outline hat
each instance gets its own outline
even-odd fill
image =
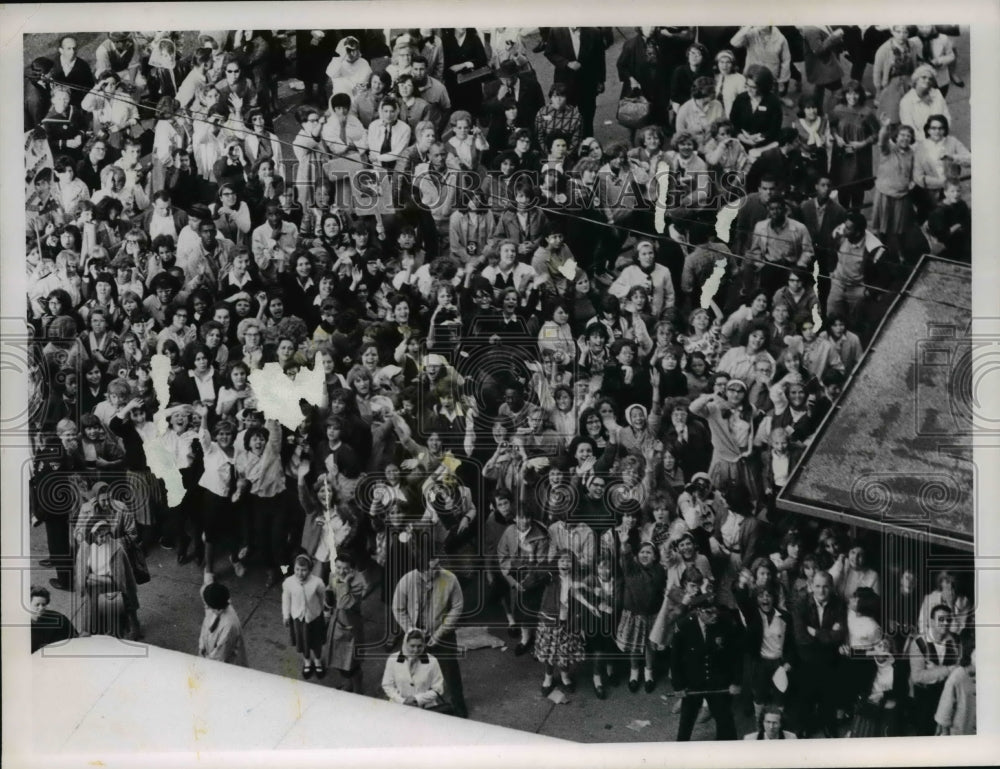
[[[357,38],[353,36],[349,36],[343,39],[343,46],[345,49],[352,49],[356,50],[360,48],[359,42]]]
[[[726,388],[727,390],[732,389],[741,389],[745,392],[748,390],[747,385],[742,380],[738,379],[732,379],[727,383]]]
[[[200,220],[212,220],[212,215],[210,210],[205,204],[192,204],[187,210],[188,215],[199,219]]]
[[[100,529],[105,528],[110,530],[110,526],[108,522],[104,520],[100,520],[94,523],[90,531],[92,536],[97,534]]]
[[[446,360],[443,356],[435,354],[429,354],[424,357],[423,362],[423,366],[434,365],[443,366],[447,364]]]
[[[218,610],[223,610],[229,605],[230,599],[230,591],[224,584],[217,582],[213,582],[202,588],[202,597],[205,604],[210,608]]]
[[[735,63],[736,59],[735,55],[733,51],[728,49],[723,49],[718,52],[715,57],[715,61],[718,62],[723,58],[727,58]]]
[[[102,481],[98,481],[91,487],[90,491],[90,495],[91,499],[96,499],[100,492],[106,490],[109,486],[108,482]]]
[[[393,44],[393,51],[396,51],[411,48],[413,42],[411,36],[408,34],[403,34],[396,38]]]
[[[709,475],[705,472],[696,472],[691,478],[691,483],[701,480],[711,483],[711,479]]]
[[[115,31],[117,32],[109,32],[109,38],[114,42],[121,42],[129,40],[129,32]]]
[[[507,59],[500,64],[498,74],[503,77],[516,77],[519,73],[519,66],[512,60]]]
[[[714,594],[708,593],[699,593],[692,598],[688,604],[689,608],[694,609],[698,609],[711,608],[716,606],[716,603]]]

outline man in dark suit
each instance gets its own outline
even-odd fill
[[[502,104],[505,99],[512,98],[517,105],[517,115],[514,125],[531,129],[534,125],[535,117],[545,103],[545,98],[540,84],[532,73],[520,73],[517,64],[510,60],[501,63],[498,73],[499,79],[486,84],[484,88],[484,106],[490,114],[491,120],[498,120],[502,122],[504,118]]]
[[[821,175],[816,181],[814,187],[815,195],[804,202],[801,206],[802,222],[807,228],[812,238],[815,256],[819,265],[819,277],[817,290],[821,312],[825,312],[826,304],[830,289],[829,275],[836,265],[837,242],[831,233],[846,220],[846,210],[836,201],[830,198],[832,187],[829,175]]]
[[[796,711],[799,721],[798,728],[802,737],[808,737],[818,724],[826,737],[836,737],[836,709],[838,701],[838,685],[837,678],[840,658],[839,649],[847,640],[847,606],[834,592],[832,579],[826,571],[816,571],[810,586],[810,595],[793,608],[793,625],[800,667],[796,676],[799,702]]]
[[[703,700],[707,700],[709,709],[716,723],[716,740],[733,740],[737,738],[732,708],[732,697],[739,694],[741,690],[743,655],[740,633],[737,625],[727,617],[722,616],[713,596],[701,593],[689,603],[692,610],[678,625],[672,644],[671,677],[674,689],[683,695],[677,741],[689,740]]]
[[[584,138],[593,136],[593,121],[596,110],[596,99],[598,94],[603,93],[606,79],[604,39],[600,30],[596,28],[572,27],[550,29],[544,55],[555,67],[554,82],[566,84],[568,91],[568,102],[580,110],[582,121],[582,134]]]

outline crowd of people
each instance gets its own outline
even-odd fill
[[[969,597],[954,574],[937,574],[935,591],[912,571],[877,562],[877,540],[779,510],[774,501],[860,360],[873,327],[922,254],[969,262],[970,208],[962,198],[970,151],[953,135],[945,93],[963,87],[951,27],[637,27],[618,55],[619,118],[632,140],[602,143],[595,135],[597,101],[609,91],[611,28],[545,28],[532,49],[517,28],[108,33],[88,62],[78,54],[83,36],[62,35],[56,50],[25,65],[27,320],[36,340],[31,521],[46,528],[52,588],[75,593],[77,630],[141,638],[140,601],[151,547],[169,548],[204,574],[201,655],[245,665],[248,657],[224,581],[257,570],[281,590],[280,611],[308,679],[336,671],[343,689],[360,692],[365,598],[379,588],[388,626],[382,691],[391,701],[466,716],[456,637],[465,586],[482,583],[516,641],[515,656],[536,658],[544,696],[589,675],[598,700],[621,679],[632,693],[655,691],[665,673],[680,696],[678,740],[688,739],[703,708],[715,719],[718,739],[735,739],[734,707],[753,706],[761,728],[748,739],[974,731],[974,638]],[[296,430],[265,413],[250,380],[266,369],[299,383],[321,370],[321,396],[303,400]],[[77,632],[47,609],[48,588],[36,587],[31,605],[48,638]],[[150,465],[176,467],[182,488],[170,490]],[[724,206],[734,213],[728,239],[714,224]],[[554,67],[553,83],[539,82],[537,53]]]

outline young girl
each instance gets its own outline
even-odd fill
[[[560,550],[556,561],[557,573],[545,588],[542,597],[534,656],[546,666],[541,689],[542,695],[547,697],[555,687],[554,672],[558,669],[561,687],[567,693],[575,692],[575,683],[570,675],[570,668],[584,660],[585,656],[584,642],[577,613],[577,596],[580,586],[577,575],[575,557],[570,550]]]
[[[830,167],[831,181],[838,191],[838,201],[845,209],[860,208],[864,200],[865,192],[874,186],[873,161],[871,147],[878,138],[878,121],[871,107],[866,105],[866,94],[860,82],[851,79],[844,87],[840,103],[834,108],[830,118],[831,137],[834,143]]]
[[[828,167],[828,147],[831,142],[829,120],[820,113],[822,91],[800,96],[798,118],[795,123],[800,142],[802,158],[806,166],[813,174],[812,178],[818,178],[819,174],[826,175]]]
[[[585,648],[592,661],[592,673],[594,692],[598,699],[606,699],[605,683],[617,685],[613,660],[617,655],[614,640],[614,634],[620,620],[623,592],[622,582],[615,577],[612,559],[602,556],[597,563],[596,574],[588,578],[576,594],[577,601],[591,614],[584,620]]]
[[[253,392],[248,383],[250,368],[243,360],[237,360],[229,364],[226,380],[228,384],[220,389],[216,409],[216,413],[220,416],[233,416],[240,408],[252,407],[256,400]]]
[[[630,671],[628,687],[631,692],[636,693],[640,686],[640,665],[645,661],[643,672],[645,692],[651,692],[655,686],[653,671],[654,648],[647,640],[656,615],[661,605],[666,585],[666,575],[659,561],[659,549],[650,542],[642,543],[636,556],[628,542],[623,542],[621,548],[624,571],[624,592],[622,617],[618,627],[616,640],[619,651],[630,655]]]
[[[364,625],[361,611],[363,598],[367,590],[367,584],[363,576],[358,572],[353,558],[345,553],[337,553],[326,593],[325,612],[330,621],[328,626],[323,659],[324,663],[338,672],[343,682],[338,688],[347,692],[363,693],[361,664],[357,654],[358,648],[364,645]]]
[[[312,573],[313,563],[309,555],[301,554],[295,557],[293,574],[284,580],[282,587],[282,611],[283,623],[290,631],[290,642],[302,656],[302,674],[304,679],[310,679],[314,674],[319,678],[324,678],[326,671],[321,657],[326,634],[323,613],[325,587],[323,581]]]
[[[255,426],[246,430],[243,437],[243,451],[236,455],[236,468],[240,479],[234,501],[238,501],[245,494],[247,498],[247,508],[243,516],[242,544],[234,567],[238,576],[243,576],[245,569],[243,563],[249,552],[258,557],[267,570],[266,587],[270,587],[278,576],[285,549],[286,527],[282,496],[286,486],[285,472],[281,459],[282,429],[277,420],[269,420],[264,427]]]

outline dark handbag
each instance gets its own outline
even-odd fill
[[[640,94],[633,96],[627,96],[620,99],[617,112],[617,121],[623,126],[630,129],[636,129],[642,126],[649,116],[650,112],[650,105],[648,100]],[[631,93],[638,93],[634,91]]]

